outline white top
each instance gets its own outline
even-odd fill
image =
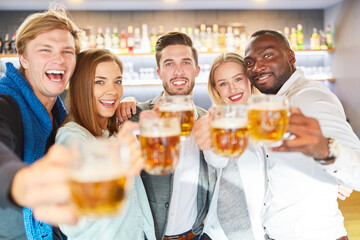
[[[320,83],[305,79],[302,70],[297,70],[279,91],[277,95],[285,95],[289,97],[291,106],[300,108],[305,116],[316,118],[319,122],[324,136],[337,139],[342,145],[340,149],[340,155],[332,165],[328,166],[320,164],[312,158],[297,152],[272,152],[268,151],[266,164],[268,183],[268,188],[265,197],[262,215],[262,222],[269,236],[277,240],[334,240],[347,234],[343,224],[343,216],[338,208],[337,195],[339,182],[360,191],[360,143],[347,121],[341,103],[331,91]]]
[[[81,217],[76,225],[61,225],[60,228],[63,233],[67,235],[68,239],[75,240],[96,240],[100,239],[113,240],[121,239],[144,240],[144,233],[148,240],[156,240],[153,219],[144,186],[139,175],[134,178],[134,187],[130,188],[130,193],[120,214],[116,216],[102,217],[94,219],[85,217]],[[62,144],[68,147],[72,140],[76,139],[80,141],[85,141],[94,140],[95,138],[87,129],[74,122],[68,122],[63,127],[59,128],[56,137],[56,144]],[[103,131],[103,136],[105,137],[109,136],[109,131]]]
[[[260,219],[265,189],[264,157],[262,150],[258,147],[249,142],[248,146],[242,155],[236,159],[239,170],[244,188],[248,210],[254,236],[256,240],[264,239],[265,234]],[[211,239],[227,240],[228,239],[223,230],[219,222],[217,214],[217,203],[219,196],[219,185],[222,172],[222,168],[226,166],[229,160],[229,159],[215,154],[211,151],[204,151],[205,159],[207,163],[217,168],[217,179],[213,196],[205,222],[204,231]],[[235,201],[238,199],[228,199],[228,201]]]
[[[200,168],[200,151],[192,133],[189,138],[182,140],[181,145],[179,161],[174,172],[172,192],[168,215],[168,219],[165,234],[168,236],[181,234],[192,229],[192,227],[196,220],[197,214],[197,201],[198,179]]]

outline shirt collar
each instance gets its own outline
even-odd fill
[[[276,95],[287,95],[288,92],[292,89],[296,88],[296,86],[301,84],[302,83],[302,79],[305,79],[303,70],[301,69],[297,69],[291,76],[284,84],[280,89]]]

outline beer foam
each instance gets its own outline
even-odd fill
[[[76,181],[81,182],[92,182],[107,181],[119,178],[120,177],[124,176],[124,170],[119,166],[106,167],[104,166],[96,165],[94,166],[89,166],[78,169],[71,170],[70,174],[70,178]]]
[[[168,105],[162,106],[158,109],[161,111],[175,112],[184,111],[193,111],[193,106],[185,104],[171,104],[173,105]]]
[[[249,109],[260,110],[286,110],[286,107],[284,105],[277,103],[273,103],[263,102],[261,103],[257,103],[250,106],[249,105]]]
[[[247,126],[247,119],[239,118],[218,118],[220,119],[213,120],[211,123],[211,127],[215,128],[224,129],[232,129],[232,128],[236,129],[243,128]]]
[[[146,131],[142,131],[140,135],[144,137],[167,137],[176,136],[180,136],[181,132],[180,126],[178,129],[163,129],[160,131],[154,131],[150,129]]]

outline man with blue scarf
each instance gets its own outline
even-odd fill
[[[15,153],[24,162],[0,158],[0,174],[1,178],[0,199],[0,239],[14,239],[45,240],[61,239],[60,232],[47,223],[34,220],[31,208],[21,208],[21,206],[32,206],[21,199],[25,193],[13,188],[17,187],[22,180],[40,178],[36,171],[44,173],[51,164],[41,166],[36,160],[41,159],[54,142],[56,131],[62,123],[67,113],[65,108],[58,95],[62,93],[73,73],[76,63],[76,57],[80,50],[78,35],[79,30],[73,22],[67,17],[65,9],[51,9],[45,12],[32,14],[23,22],[17,31],[16,46],[21,67],[17,69],[10,63],[6,64],[6,75],[0,79],[0,142]],[[42,189],[51,195],[51,190],[55,193],[57,189],[47,189],[45,184]],[[24,164],[31,166],[24,169]]]

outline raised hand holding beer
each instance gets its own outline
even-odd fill
[[[245,150],[247,146],[248,140],[247,117],[247,109],[245,105],[217,105],[212,109],[211,118],[211,134],[212,148],[215,153],[230,158],[235,158],[240,156]]]
[[[283,136],[286,132],[288,128],[289,120],[289,103],[287,98],[283,96],[271,95],[252,95],[248,102],[248,111],[249,131],[252,141],[269,147],[280,146],[282,143]]]
[[[172,173],[175,168],[179,158],[181,128],[179,119],[176,117],[164,117],[160,118],[156,112],[152,111],[142,111],[140,115],[140,120],[139,124],[140,132],[139,139],[143,155],[145,159],[145,165],[144,170],[150,174],[159,175],[164,175]]]
[[[165,96],[159,103],[159,113],[161,118],[168,117],[175,117],[179,118],[181,126],[181,138],[183,139],[188,137],[191,133],[193,127],[194,121],[194,105],[192,101],[192,97],[189,95],[174,95],[172,96]]]
[[[70,147],[73,159],[69,168],[70,188],[74,202],[80,214],[85,216],[94,217],[118,214],[123,207],[131,181],[129,174],[130,165],[129,161],[130,157],[128,142],[117,139],[99,139],[83,142],[73,142]]]

